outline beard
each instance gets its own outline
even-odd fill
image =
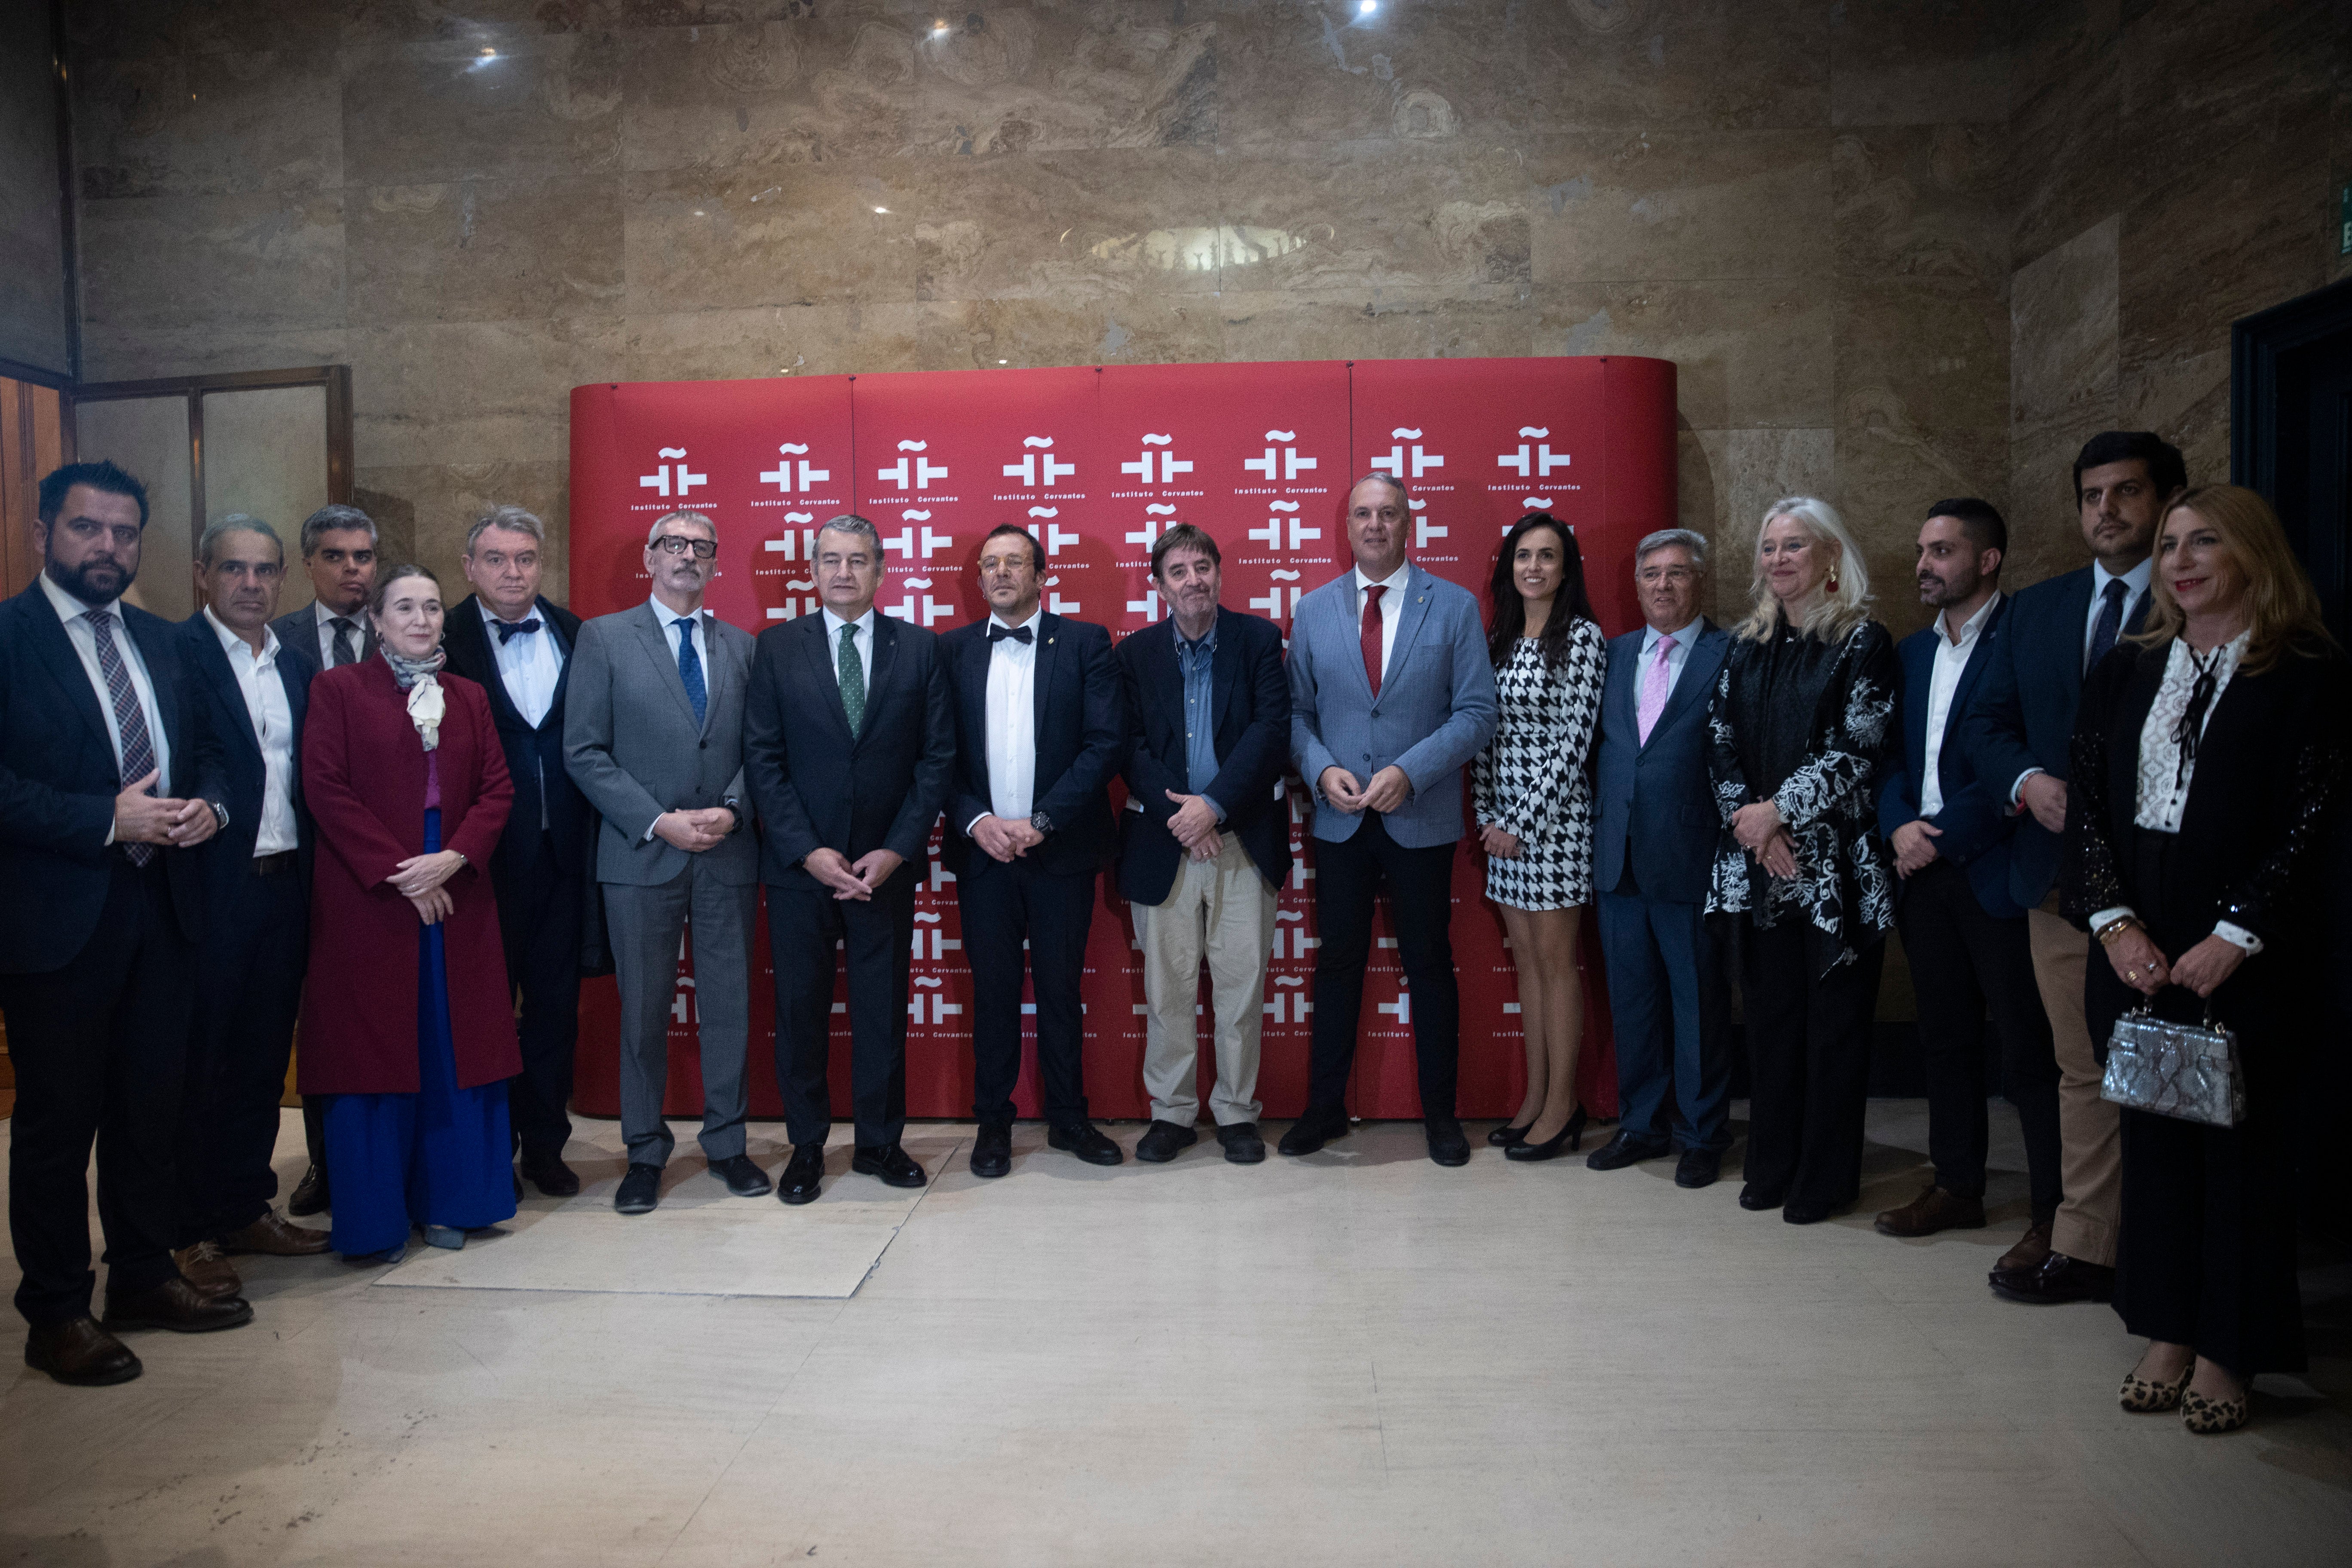
[[[127,568],[116,562],[98,557],[70,567],[50,562],[45,569],[53,581],[82,603],[94,606],[109,604],[120,596],[135,574],[135,566]]]

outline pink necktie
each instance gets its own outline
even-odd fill
[[[1637,710],[1637,725],[1639,742],[1645,745],[1665,705],[1668,694],[1669,656],[1677,642],[1672,636],[1663,636],[1658,642],[1654,659],[1646,671]]]

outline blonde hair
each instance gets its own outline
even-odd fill
[[[1861,552],[1836,510],[1816,497],[1799,495],[1781,498],[1766,510],[1759,526],[1751,568],[1752,610],[1737,628],[1737,636],[1753,641],[1769,640],[1781,623],[1781,609],[1761,566],[1763,533],[1773,521],[1785,516],[1796,521],[1812,540],[1830,545],[1834,552],[1831,572],[1836,582],[1796,629],[1827,642],[1840,642],[1867,618],[1870,599],[1868,572]]]
[[[2288,652],[2313,658],[2335,642],[2324,624],[2317,596],[2270,502],[2254,490],[2232,485],[2209,485],[2185,490],[2167,507],[2159,520],[2158,533],[2175,512],[2188,510],[2221,537],[2222,547],[2244,579],[2247,622],[2252,634],[2238,669],[2243,674],[2258,674],[2276,665]],[[2159,570],[2151,574],[2151,607],[2143,630],[2130,639],[2144,646],[2160,646],[2182,632],[2186,618]]]

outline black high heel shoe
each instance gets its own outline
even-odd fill
[[[1587,1110],[1580,1104],[1558,1134],[1539,1144],[1522,1142],[1506,1147],[1504,1152],[1506,1159],[1520,1162],[1549,1161],[1563,1152],[1580,1150],[1581,1134],[1588,1121]]]
[[[1528,1132],[1534,1123],[1517,1126],[1506,1124],[1491,1131],[1486,1137],[1490,1145],[1507,1148],[1524,1142]]]

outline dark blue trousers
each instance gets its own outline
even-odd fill
[[[1731,1143],[1727,1120],[1730,1058],[1725,1025],[1727,1014],[1723,962],[1701,905],[1648,899],[1638,892],[1629,870],[1619,890],[1598,892],[1596,901],[1607,976],[1619,1081],[1621,1130],[1639,1137],[1669,1137],[1673,1147],[1722,1150]]]

